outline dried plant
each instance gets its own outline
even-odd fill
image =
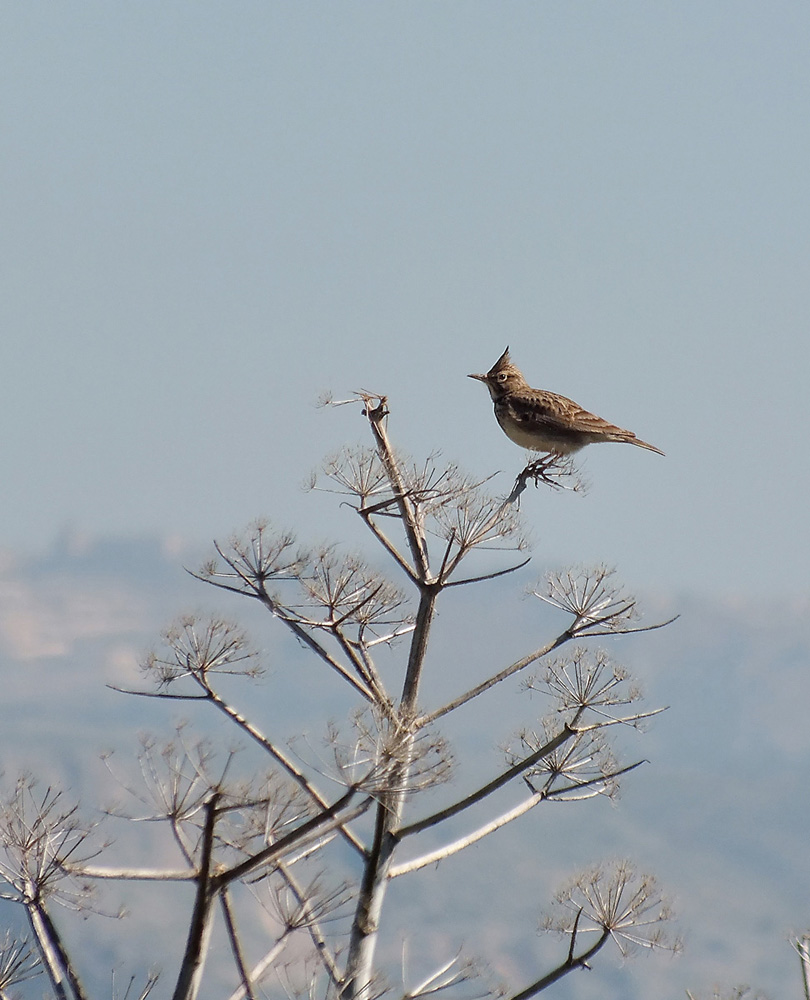
[[[638,874],[628,861],[619,861],[607,867],[595,867],[578,876],[558,891],[555,902],[556,911],[543,922],[544,928],[570,936],[594,935],[601,941],[612,940],[624,957],[637,948],[677,951],[682,947],[680,940],[672,937],[670,932],[671,910],[652,876]]]
[[[593,568],[580,567],[547,574],[544,590],[533,589],[529,592],[544,602],[571,615],[574,619],[568,630],[572,636],[582,637],[653,630],[671,623],[674,619],[648,626],[634,626],[640,617],[635,597],[626,593],[614,579],[616,570],[600,565]]]
[[[369,776],[364,779],[364,788],[379,795],[384,792],[413,793],[422,789],[434,787],[448,780],[452,772],[452,757],[446,742],[439,734],[423,728],[414,735],[403,719],[396,725],[387,715],[367,710],[359,710],[352,717],[352,739],[343,738],[336,726],[330,726],[328,735],[339,780],[348,785],[358,781],[362,772]]]
[[[215,548],[223,563],[223,567],[215,560],[208,561],[200,571],[191,575],[220,587],[264,600],[269,599],[268,584],[276,584],[298,579],[302,569],[309,557],[307,553],[297,549],[294,536],[287,532],[272,532],[268,521],[257,520],[244,536],[233,536],[226,550],[215,542]]]
[[[282,927],[289,931],[304,930],[335,920],[347,921],[355,887],[345,882],[330,887],[326,886],[323,874],[317,874],[305,885],[298,885],[285,867],[281,879],[274,881],[270,887],[265,904],[266,909]]]
[[[143,666],[144,673],[153,678],[159,688],[166,689],[178,681],[189,678],[197,682],[200,687],[207,689],[211,678],[216,675],[239,675],[254,678],[261,676],[262,670],[256,661],[256,653],[250,649],[244,632],[237,625],[215,617],[202,621],[194,616],[184,616],[164,633],[165,653],[152,652]]]
[[[237,753],[234,749],[218,754],[209,738],[191,739],[186,726],[180,726],[174,739],[162,744],[150,737],[142,737],[139,758],[141,783],[138,788],[118,779],[131,798],[144,807],[145,812],[129,813],[119,808],[113,813],[119,817],[144,822],[165,821],[186,863],[193,869],[197,867],[204,837],[207,804],[216,796],[218,821],[212,847],[219,864],[226,865],[251,857],[268,845],[278,840],[312,815],[311,803],[299,787],[274,772],[245,781],[231,776]]]
[[[436,523],[436,534],[457,549],[456,564],[463,555],[475,548],[489,547],[506,543],[512,549],[523,550],[527,544],[517,510],[483,490],[484,484],[470,479],[454,469],[449,479],[449,487],[445,495],[431,505],[430,512]]]
[[[262,719],[266,704],[288,694],[289,684],[239,705],[240,682],[261,677],[261,660],[240,628],[221,616],[180,618],[142,665],[146,687],[126,693],[216,710],[241,744],[197,737],[186,723],[169,740],[143,737],[137,757],[138,778],[119,777],[129,800],[109,815],[159,828],[179,860],[177,868],[95,864],[86,829],[50,790],[37,798],[31,785],[20,785],[2,813],[0,875],[13,899],[26,904],[31,883],[42,898],[81,906],[94,879],[124,879],[184,883],[194,891],[172,1000],[196,1000],[217,914],[238,984],[229,1000],[258,1000],[272,975],[284,994],[320,1000],[372,1000],[395,992],[377,958],[390,882],[444,862],[551,800],[572,802],[615,793],[619,779],[640,764],[620,765],[610,740],[619,726],[637,728],[656,711],[639,708],[640,690],[607,655],[581,644],[565,656],[559,650],[591,636],[639,631],[636,600],[623,592],[605,567],[552,574],[535,595],[571,617],[564,628],[515,661],[494,667],[440,704],[432,704],[424,680],[437,605],[448,588],[485,582],[518,570],[529,559],[496,554],[524,550],[528,543],[516,502],[528,482],[560,486],[576,478],[574,467],[558,459],[539,459],[524,470],[508,499],[492,496],[487,479],[473,478],[435,454],[418,463],[396,452],[389,439],[387,398],[361,391],[352,401],[360,404],[373,444],[329,459],[314,487],[336,493],[370,533],[404,591],[362,556],[330,546],[307,551],[291,535],[260,520],[226,544],[215,543],[215,556],[194,576],[232,597],[249,597],[269,611],[273,625],[286,629],[322,669],[324,685],[342,685],[344,722],[330,721],[320,736],[279,737],[277,711]],[[611,938],[625,956],[633,946],[663,947],[667,913],[653,882],[619,865],[582,874],[559,895],[558,914],[545,925],[569,935],[569,955],[561,964],[511,998],[529,997],[587,961]],[[535,672],[522,686],[550,700],[551,714],[522,728],[490,775],[461,797],[451,789],[457,762],[437,725],[449,714],[462,720],[465,707],[531,667]],[[444,995],[469,1000],[499,995],[479,966],[455,953],[417,981],[403,968],[402,1000]],[[37,942],[58,1000],[84,1000],[81,984],[67,958],[47,959],[61,943],[44,909]],[[240,926],[267,928],[263,954],[250,962]],[[434,835],[428,848],[401,855],[402,844],[423,844],[426,831],[444,831],[456,819],[453,836]],[[490,560],[479,573],[466,570],[480,551]],[[496,797],[508,785],[513,799]],[[141,1000],[155,985],[149,978]]]
[[[751,987],[747,985],[737,985],[739,986],[723,988],[718,987],[714,988],[711,994],[700,994],[687,990],[686,993],[687,1000],[767,1000],[764,994],[753,991]]]
[[[115,1000],[145,1000],[152,993],[160,978],[160,972],[151,969],[147,974],[140,989],[136,985],[137,979],[135,975],[130,976],[123,991],[118,987],[117,978],[113,969],[111,997]]]
[[[357,498],[363,506],[390,497],[390,484],[378,452],[372,448],[346,449],[326,460],[323,466],[323,474],[336,485],[332,491],[343,495]],[[318,478],[316,474],[313,480],[313,488],[325,488],[317,486]]]
[[[799,957],[802,976],[802,983],[806,1000],[810,1000],[810,933],[806,932],[793,939],[793,945]]]
[[[603,649],[592,652],[585,647],[576,647],[567,658],[556,658],[548,663],[540,674],[529,677],[525,683],[526,690],[542,691],[554,700],[557,713],[567,720],[568,724],[581,732],[588,728],[597,728],[619,724],[640,728],[644,720],[660,713],[662,709],[628,712],[621,710],[640,701],[642,697],[640,687],[631,679],[627,670],[613,661]]]
[[[402,969],[403,989],[401,1000],[419,1000],[452,991],[452,995],[467,1000],[494,1000],[505,995],[507,989],[502,985],[493,983],[491,973],[481,960],[458,953],[420,980],[411,985],[406,985],[410,979],[407,969],[407,947],[403,944],[402,959]]]
[[[43,970],[41,961],[30,941],[24,938],[20,939],[14,937],[10,931],[6,931],[4,936],[0,943],[0,997],[6,996],[11,988],[42,974]]]
[[[70,873],[71,867],[84,864],[98,855],[104,844],[94,842],[92,837],[96,824],[86,822],[81,818],[77,804],[68,804],[62,791],[49,787],[40,790],[36,781],[29,775],[22,775],[0,801],[0,895],[8,899],[14,899],[26,905],[46,900],[56,902],[71,909],[86,909],[90,904],[93,888],[90,883],[76,879]]]
[[[303,625],[335,633],[351,634],[353,643],[360,645],[368,636],[372,639],[403,634],[402,626],[412,624],[412,616],[407,612],[405,596],[396,587],[368,567],[363,560],[353,555],[340,558],[331,549],[317,554],[299,580],[304,602],[300,604],[289,603],[285,608],[296,613],[298,622]]]
[[[510,749],[507,753],[508,764],[512,766],[543,748],[551,746],[534,764],[523,772],[524,780],[532,791],[548,799],[553,798],[567,800],[587,798],[602,794],[612,797],[616,791],[618,774],[626,769],[620,769],[609,745],[602,734],[595,731],[582,733],[572,732],[570,738],[556,746],[554,737],[559,731],[559,726],[548,719],[539,732],[524,732],[518,735],[518,749]]]

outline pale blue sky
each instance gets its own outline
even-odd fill
[[[315,410],[318,393],[367,387],[391,396],[391,434],[415,454],[439,450],[479,475],[503,468],[506,490],[524,457],[497,429],[485,390],[463,376],[490,367],[507,343],[532,384],[562,392],[665,449],[667,458],[616,445],[585,451],[588,497],[527,495],[522,508],[537,537],[540,561],[609,561],[634,587],[728,592],[807,592],[809,462],[806,438],[810,297],[810,4],[777,0],[594,2],[181,2],[83,2],[56,5],[4,3],[0,6],[2,334],[1,458],[4,477],[0,546],[25,549],[46,545],[65,524],[102,533],[176,532],[200,542],[226,535],[260,513],[299,523],[304,536],[340,534],[348,520],[323,498],[301,496],[299,485],[324,454],[363,435],[359,413]]]

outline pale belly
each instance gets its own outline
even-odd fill
[[[498,418],[499,423],[504,432],[515,444],[528,450],[566,455],[578,451],[589,441],[572,438],[567,434],[563,437],[541,430],[528,431],[520,425],[510,421]]]

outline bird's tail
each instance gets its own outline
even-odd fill
[[[663,456],[666,454],[663,451],[649,443],[646,442],[635,436],[632,432],[628,432],[628,437],[621,439],[629,443],[654,452]]]

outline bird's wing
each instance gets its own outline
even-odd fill
[[[635,433],[612,423],[585,409],[569,398],[541,390],[520,396],[520,405],[513,406],[510,411],[515,422],[529,433],[533,429],[550,433],[557,431],[570,434],[595,435],[591,440],[603,440],[630,443],[663,455],[663,451],[637,437]]]
[[[528,430],[533,426],[540,428],[567,430],[588,433],[627,433],[617,426],[586,410],[569,398],[540,390],[521,398],[521,406],[513,408],[513,415],[517,422]]]

